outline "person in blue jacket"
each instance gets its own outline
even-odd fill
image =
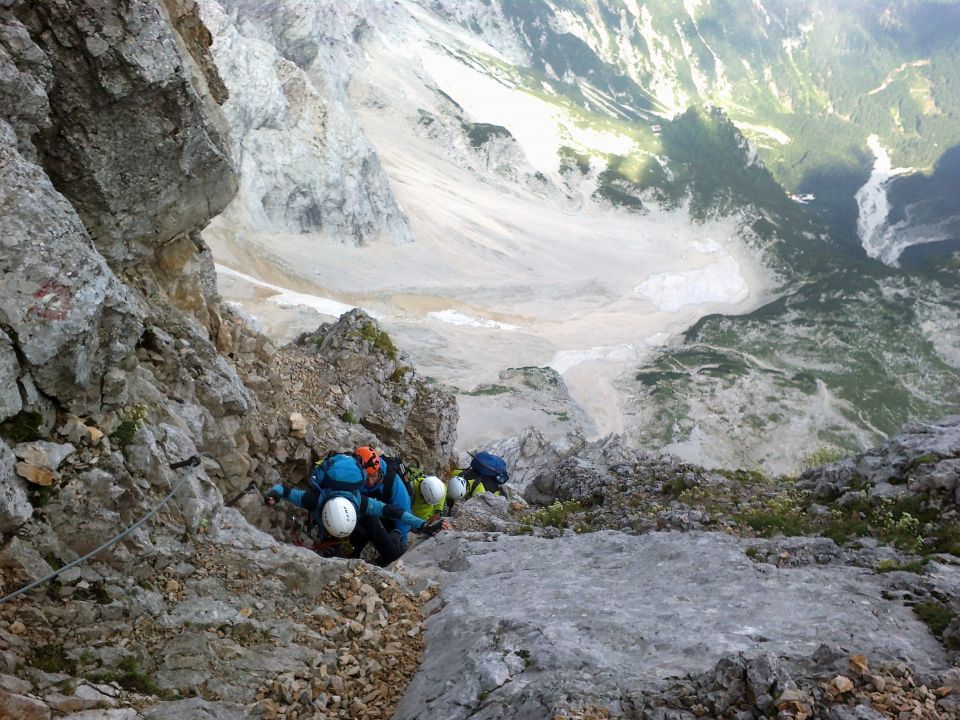
[[[444,529],[449,529],[449,523],[439,521],[429,524],[404,509],[361,494],[358,487],[364,483],[358,466],[357,489],[349,489],[353,482],[336,481],[338,488],[323,487],[325,482],[320,468],[314,471],[310,489],[304,490],[275,483],[264,496],[268,505],[273,506],[282,499],[308,511],[312,522],[319,525],[327,536],[339,538],[349,537],[351,544],[373,542],[379,553],[377,564],[386,565],[399,558],[403,551],[383,525],[382,518],[405,524],[419,534],[431,536]]]
[[[398,470],[393,468],[371,446],[363,446],[356,449],[354,453],[366,473],[366,481],[360,492],[367,497],[403,509],[407,514],[412,514],[411,498],[403,480],[400,476]],[[416,526],[402,520],[384,516],[382,523],[388,532],[390,541],[394,546],[398,558],[407,548],[409,531]],[[362,523],[357,533],[358,548],[354,545],[357,558],[366,544],[362,537],[362,531],[366,529]],[[352,537],[351,544],[355,544]]]

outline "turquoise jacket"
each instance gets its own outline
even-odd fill
[[[310,512],[315,521],[319,521],[319,516],[324,504],[334,497],[344,497],[350,500],[357,507],[360,514],[377,517],[385,517],[410,527],[419,529],[425,525],[425,521],[412,514],[408,511],[391,504],[384,503],[374,498],[362,495],[358,492],[338,491],[323,489],[319,491],[315,490],[290,489],[280,484],[275,484],[271,488],[287,501]]]

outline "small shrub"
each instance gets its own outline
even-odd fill
[[[73,662],[67,655],[62,645],[58,644],[42,645],[35,649],[32,661],[33,665],[43,671],[52,674],[73,674],[75,667]]]
[[[821,467],[843,459],[847,455],[844,451],[834,446],[824,446],[803,457],[800,461],[800,466],[803,471]]]
[[[556,500],[551,505],[540,508],[530,514],[528,519],[532,524],[540,526],[550,526],[558,528],[564,528],[570,515],[576,513],[582,512],[584,508],[578,501],[563,501]]]
[[[675,498],[679,498],[682,493],[687,490],[686,483],[682,477],[673,477],[662,484],[662,492]]]
[[[396,367],[389,377],[389,381],[393,383],[400,383],[408,373],[413,371],[413,368],[401,365]]]
[[[929,552],[938,553],[944,553],[960,557],[960,527],[953,525],[943,525],[936,530],[932,537],[932,546]]]
[[[35,485],[31,483],[27,489],[28,500],[34,508],[41,508],[47,505],[53,495],[53,486],[43,486]]]
[[[768,536],[778,534],[789,536],[808,535],[813,533],[814,529],[810,519],[803,510],[796,495],[790,492],[785,492],[766,500],[765,504],[745,511],[737,517],[760,535]]]
[[[886,560],[881,560],[874,568],[875,572],[880,573],[886,573],[899,571],[915,573],[921,573],[928,562],[927,558],[904,563],[891,559]]]
[[[166,699],[172,699],[172,693],[159,687],[153,679],[141,669],[138,658],[132,655],[123,658],[118,664],[115,671],[101,671],[87,674],[86,679],[92,682],[103,683],[117,682],[124,689],[146,695],[156,696]]]
[[[143,424],[146,419],[148,412],[147,406],[142,404],[138,404],[131,409],[114,432],[110,436],[111,439],[116,441],[120,448],[125,448],[131,444],[135,436],[136,432]]]
[[[343,413],[340,417],[343,422],[350,424],[355,424],[359,422],[358,418],[349,410]]]
[[[398,352],[396,347],[387,333],[372,322],[366,322],[359,331],[360,337],[367,341],[377,350],[385,354],[392,359],[396,359]]]
[[[42,417],[39,413],[23,411],[0,423],[0,436],[12,446],[24,442],[32,442],[40,439],[40,427],[42,423]]]
[[[497,138],[511,138],[512,136],[507,128],[489,123],[461,123],[464,131],[473,147],[478,148],[490,140]]]
[[[831,512],[831,519],[821,533],[824,537],[831,539],[839,545],[843,545],[853,538],[869,535],[870,529],[866,521],[862,520],[857,512],[853,511],[844,512],[836,509]]]
[[[918,618],[925,623],[936,636],[940,637],[946,628],[953,619],[954,615],[943,603],[935,600],[931,600],[916,605],[913,609]]]
[[[898,547],[912,553],[918,552],[922,545],[922,538],[920,532],[920,520],[906,508],[910,508],[917,512],[920,505],[912,501],[905,503],[895,503],[889,498],[880,498],[868,516],[869,523],[874,529],[877,537]]]
[[[937,453],[930,452],[920,456],[914,459],[911,463],[908,470],[913,470],[922,465],[939,463],[940,457]]]

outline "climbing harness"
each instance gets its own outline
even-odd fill
[[[103,545],[48,575],[32,582],[25,586],[7,595],[0,598],[0,605],[24,593],[37,586],[45,583],[55,578],[66,571],[82,563],[114,545],[152,517],[175,495],[184,483],[191,475],[185,474],[165,498],[158,503],[149,513]],[[176,470],[188,467],[197,467],[201,461],[199,455],[194,455],[186,460],[169,464],[170,469]]]

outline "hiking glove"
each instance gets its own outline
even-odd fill
[[[267,505],[275,505],[280,499],[284,497],[284,489],[282,485],[277,484],[272,486],[270,490],[264,494],[264,499]]]
[[[429,536],[427,537],[432,537],[439,533],[441,530],[448,529],[449,525],[443,520],[439,520],[432,523],[428,523],[413,531],[419,534]]]

